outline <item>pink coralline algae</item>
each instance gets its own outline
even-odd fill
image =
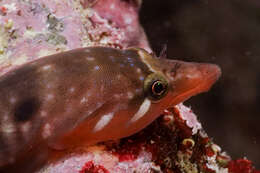
[[[1,36],[0,41],[0,72],[3,73],[16,66],[40,57],[63,51],[82,47],[100,45],[120,48],[135,47],[140,47],[150,51],[149,45],[144,32],[139,23],[138,18],[138,14],[139,4],[119,0],[99,1],[92,3],[88,0],[82,1],[69,1],[37,0],[27,1],[10,0],[9,2],[3,1],[0,2],[0,32]],[[113,13],[113,18],[109,15],[109,11]]]
[[[0,73],[2,74],[26,62],[51,54],[81,47],[101,45],[119,48],[138,47],[151,51],[145,34],[138,20],[138,11],[140,7],[141,1],[135,0],[98,0],[94,1],[84,0],[76,1],[68,0],[64,1],[44,0],[21,1],[19,0],[11,0],[7,1],[0,1]],[[109,141],[92,146],[66,152],[67,156],[54,163],[49,163],[37,172],[89,173],[88,172],[106,173],[110,172],[123,173],[129,173],[133,172],[144,173],[156,172],[175,173],[185,172],[192,173],[202,172],[223,173],[260,173],[255,170],[250,161],[245,159],[233,160],[217,145],[205,133],[192,110],[182,104],[166,109],[161,117],[140,132],[132,136],[116,141]]]

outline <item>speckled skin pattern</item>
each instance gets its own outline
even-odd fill
[[[171,105],[175,105],[198,93],[207,91],[220,75],[220,71],[217,66],[208,64],[189,63],[153,57],[142,49],[133,49],[123,50],[101,47],[89,47],[70,51],[42,58],[23,65],[7,73],[0,78],[0,91],[1,95],[0,114],[1,131],[0,136],[0,161],[1,165],[15,164],[25,157],[29,159],[27,155],[28,149],[32,154],[47,147],[60,150],[97,143],[103,141],[125,137],[140,131]],[[163,76],[169,84],[167,94],[158,100],[153,100],[145,89],[144,83],[154,74]],[[39,158],[37,154],[31,158]]]

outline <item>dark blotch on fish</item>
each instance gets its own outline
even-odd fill
[[[31,119],[32,116],[36,114],[40,106],[39,101],[35,98],[29,98],[25,100],[24,100],[17,105],[15,109],[14,116],[15,116],[15,120],[19,122],[23,122]]]

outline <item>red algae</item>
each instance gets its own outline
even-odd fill
[[[132,161],[136,160],[137,159],[139,154],[143,151],[147,151],[153,154],[151,155],[154,156],[157,154],[157,149],[154,147],[157,145],[147,142],[149,141],[144,140],[140,140],[134,141],[130,139],[125,140],[123,139],[120,143],[119,145],[114,145],[110,148],[108,147],[107,149],[112,151],[113,155],[117,156],[119,161],[119,162]],[[142,139],[142,138],[143,137],[139,138]]]
[[[201,170],[208,172],[217,172],[214,170],[206,163],[210,162],[206,158],[220,157],[222,156],[219,149],[212,150],[217,146],[213,146],[213,142],[207,137],[202,137],[199,133],[195,135],[191,135],[191,128],[187,126],[185,122],[182,118],[179,111],[175,110],[177,108],[173,108],[165,111],[165,115],[163,115],[156,121],[150,125],[145,129],[137,134],[127,138],[123,139],[117,144],[109,148],[119,159],[119,162],[135,160],[142,151],[150,152],[152,155],[152,160],[155,164],[160,165],[161,170],[164,172],[174,172],[195,171],[196,167],[195,164],[199,166]]]
[[[206,147],[205,150],[206,155],[209,157],[213,157],[215,154],[211,147]]]
[[[96,165],[91,161],[90,161],[86,163],[85,164],[81,171],[78,172],[80,173],[109,173],[109,171],[102,166],[100,165]]]
[[[253,166],[252,167],[252,162],[250,160],[244,159],[237,159],[239,160],[234,160],[229,162],[228,167],[229,173],[260,173],[260,171],[255,170]]]
[[[6,15],[7,11],[7,8],[3,6],[1,6],[0,9],[0,11],[3,16]]]
[[[173,112],[171,113],[174,113],[175,122],[174,122],[177,128],[181,130],[182,132],[181,134],[183,138],[188,138],[192,136],[192,129],[188,127],[186,123],[185,124],[186,119],[185,121],[181,116],[179,109],[175,107],[168,109]]]
[[[124,140],[117,145],[117,144],[111,146],[107,146],[107,149],[110,150],[111,150],[112,154],[118,157],[119,161],[119,162],[130,161],[134,161],[136,159],[140,152],[142,148],[140,143],[133,142],[131,139],[126,139],[128,140]]]

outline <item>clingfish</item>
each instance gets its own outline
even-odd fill
[[[41,163],[42,158],[49,156],[43,148],[49,148],[60,150],[89,145],[104,141],[117,139],[131,135],[143,129],[159,116],[165,109],[184,101],[190,97],[199,93],[207,91],[219,77],[221,72],[218,66],[210,64],[185,62],[156,57],[142,49],[132,48],[124,50],[102,47],[87,47],[47,56],[24,64],[8,72],[0,77],[0,172],[10,172],[14,171],[31,172],[34,166]]]

